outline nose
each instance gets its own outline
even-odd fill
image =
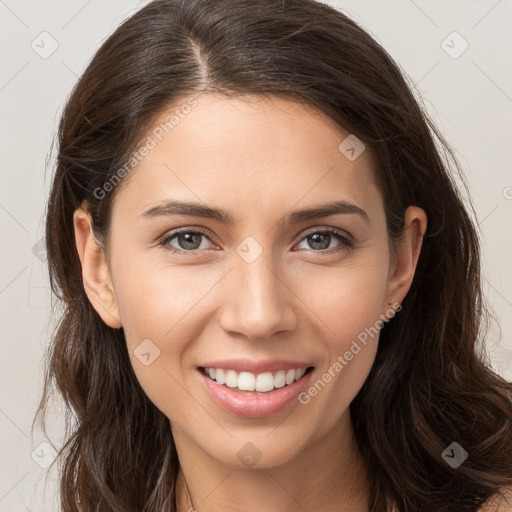
[[[223,330],[229,334],[247,338],[251,340],[264,340],[276,335],[277,333],[295,330],[297,323],[297,316],[295,310],[297,298],[290,286],[286,281],[282,272],[276,271],[269,251],[264,251],[255,261],[248,263],[242,258],[236,257],[234,267],[226,277],[228,281],[225,288],[226,294],[220,317],[220,323]]]

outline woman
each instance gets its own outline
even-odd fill
[[[315,1],[155,0],[123,23],[98,51],[68,100],[60,125],[58,163],[48,204],[46,238],[52,287],[65,308],[52,344],[45,389],[38,413],[43,416],[54,385],[74,420],[60,454],[62,511],[200,511],[311,510],[369,512],[512,510],[506,493],[512,484],[512,387],[478,359],[486,311],[481,295],[478,239],[474,224],[455,186],[449,164],[458,169],[447,145],[414,99],[395,63],[366,32],[338,11]]]

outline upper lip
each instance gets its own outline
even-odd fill
[[[205,368],[224,369],[228,370],[231,369],[239,372],[246,371],[257,375],[257,374],[282,370],[297,369],[306,369],[312,365],[308,363],[297,361],[279,359],[269,360],[255,361],[248,359],[241,358],[239,359],[229,359],[212,361],[204,363],[200,367]]]

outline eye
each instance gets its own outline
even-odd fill
[[[331,249],[335,250],[351,249],[353,245],[352,241],[346,236],[337,230],[330,229],[311,232],[301,240],[301,244],[304,240],[310,246],[305,249],[311,249],[315,252],[325,252],[332,253]],[[330,243],[336,240],[341,242],[333,248]]]
[[[183,230],[164,235],[159,241],[159,245],[173,253],[188,254],[209,248],[203,244],[203,239],[211,241],[206,232],[201,230],[197,230],[183,229]],[[329,253],[339,250],[350,250],[353,246],[353,242],[346,236],[337,230],[331,229],[314,231],[303,237],[300,243],[306,242],[310,246],[305,248],[321,253]],[[341,243],[332,247],[331,243],[336,240]],[[173,246],[172,242],[177,244]]]
[[[174,253],[190,253],[207,248],[202,243],[202,238],[209,239],[205,232],[198,230],[182,230],[165,236],[159,241],[159,245]],[[171,241],[175,241],[178,247],[171,245]]]

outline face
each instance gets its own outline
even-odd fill
[[[390,257],[383,198],[376,182],[371,155],[365,150],[356,159],[347,141],[338,149],[348,134],[321,112],[285,99],[248,97],[231,99],[212,94],[199,95],[196,102],[161,141],[152,130],[148,135],[155,143],[133,169],[114,199],[108,263],[87,234],[87,216],[78,210],[75,215],[77,245],[84,269],[84,284],[91,301],[108,326],[123,326],[134,371],[146,395],[169,419],[175,438],[184,440],[207,457],[231,466],[244,467],[248,456],[260,458],[259,466],[280,464],[294,459],[330,433],[349,428],[349,405],[365,381],[375,357],[381,320],[402,300],[410,286],[419,249],[417,241],[426,224],[413,208],[407,211],[405,241],[397,249],[396,260]],[[155,127],[169,119],[170,112],[163,112]],[[178,202],[195,204],[198,208],[178,206]],[[335,205],[332,211],[311,211]]]

